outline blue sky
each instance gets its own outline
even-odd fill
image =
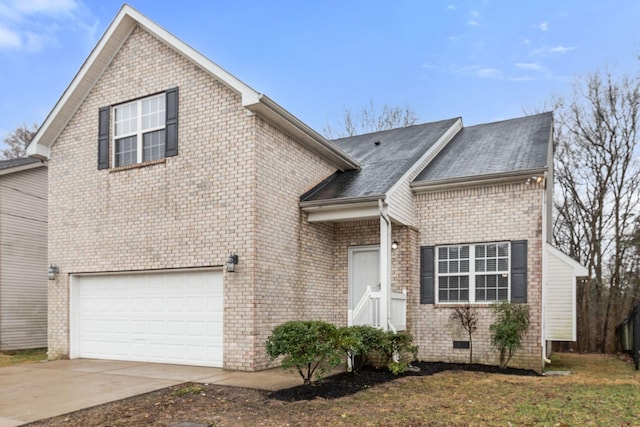
[[[255,89],[266,94],[317,131],[339,119],[347,107],[356,109],[372,101],[380,108],[384,105],[408,105],[423,122],[462,116],[465,126],[515,117],[538,110],[552,97],[570,94],[574,78],[608,67],[619,73],[636,74],[640,68],[640,1],[592,0],[519,1],[335,0],[320,1],[236,0],[221,1],[131,0],[129,4]],[[122,5],[118,0],[0,0],[0,139],[21,124],[42,123]]]

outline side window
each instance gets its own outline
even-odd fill
[[[513,241],[457,245],[429,246],[421,247],[421,304],[446,303],[488,303],[498,301],[527,302],[527,241]]]

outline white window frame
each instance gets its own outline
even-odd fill
[[[437,304],[448,304],[452,305],[467,304],[492,304],[498,302],[507,301],[511,301],[511,246],[509,241],[498,241],[496,242],[481,242],[435,246],[435,293],[435,300]],[[500,245],[507,244],[507,270],[500,270],[496,272],[492,272],[476,271],[476,246],[481,245]],[[476,279],[478,275],[490,275],[493,274],[507,274],[507,300],[476,301]],[[440,273],[439,256],[439,249],[455,247],[460,248],[464,246],[469,246],[469,272]],[[440,276],[444,277],[459,276],[468,276],[469,280],[469,296],[468,300],[448,301],[440,301]]]
[[[113,107],[112,146],[112,156],[115,167],[121,167],[143,163],[143,145],[144,135],[150,133],[166,129],[166,95],[164,92],[143,98],[117,105]],[[161,125],[145,128],[142,127],[142,105],[144,101],[148,101],[156,98],[161,99],[164,103],[164,109],[157,112],[162,111],[161,118],[162,116]],[[136,136],[136,161],[133,163],[122,165],[117,164],[117,140],[126,138]],[[116,110],[134,105],[136,112],[136,130],[127,133],[117,134],[116,127],[118,123],[116,119]]]

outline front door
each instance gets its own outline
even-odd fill
[[[367,287],[370,286],[372,292],[376,292],[380,291],[379,260],[379,246],[366,246],[362,247],[353,247],[349,249],[349,310],[353,310],[358,304],[365,293]]]

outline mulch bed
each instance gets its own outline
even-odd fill
[[[501,369],[497,366],[493,366],[477,364],[462,364],[438,362],[415,362],[411,365],[421,369],[417,372],[407,371],[398,375],[393,374],[387,369],[378,369],[366,366],[354,373],[344,372],[326,377],[309,385],[301,385],[269,393],[268,398],[289,402],[311,400],[318,398],[333,399],[346,396],[382,383],[388,382],[403,376],[427,376],[446,371],[464,371],[479,372],[526,376],[540,376],[536,371],[512,368]]]

